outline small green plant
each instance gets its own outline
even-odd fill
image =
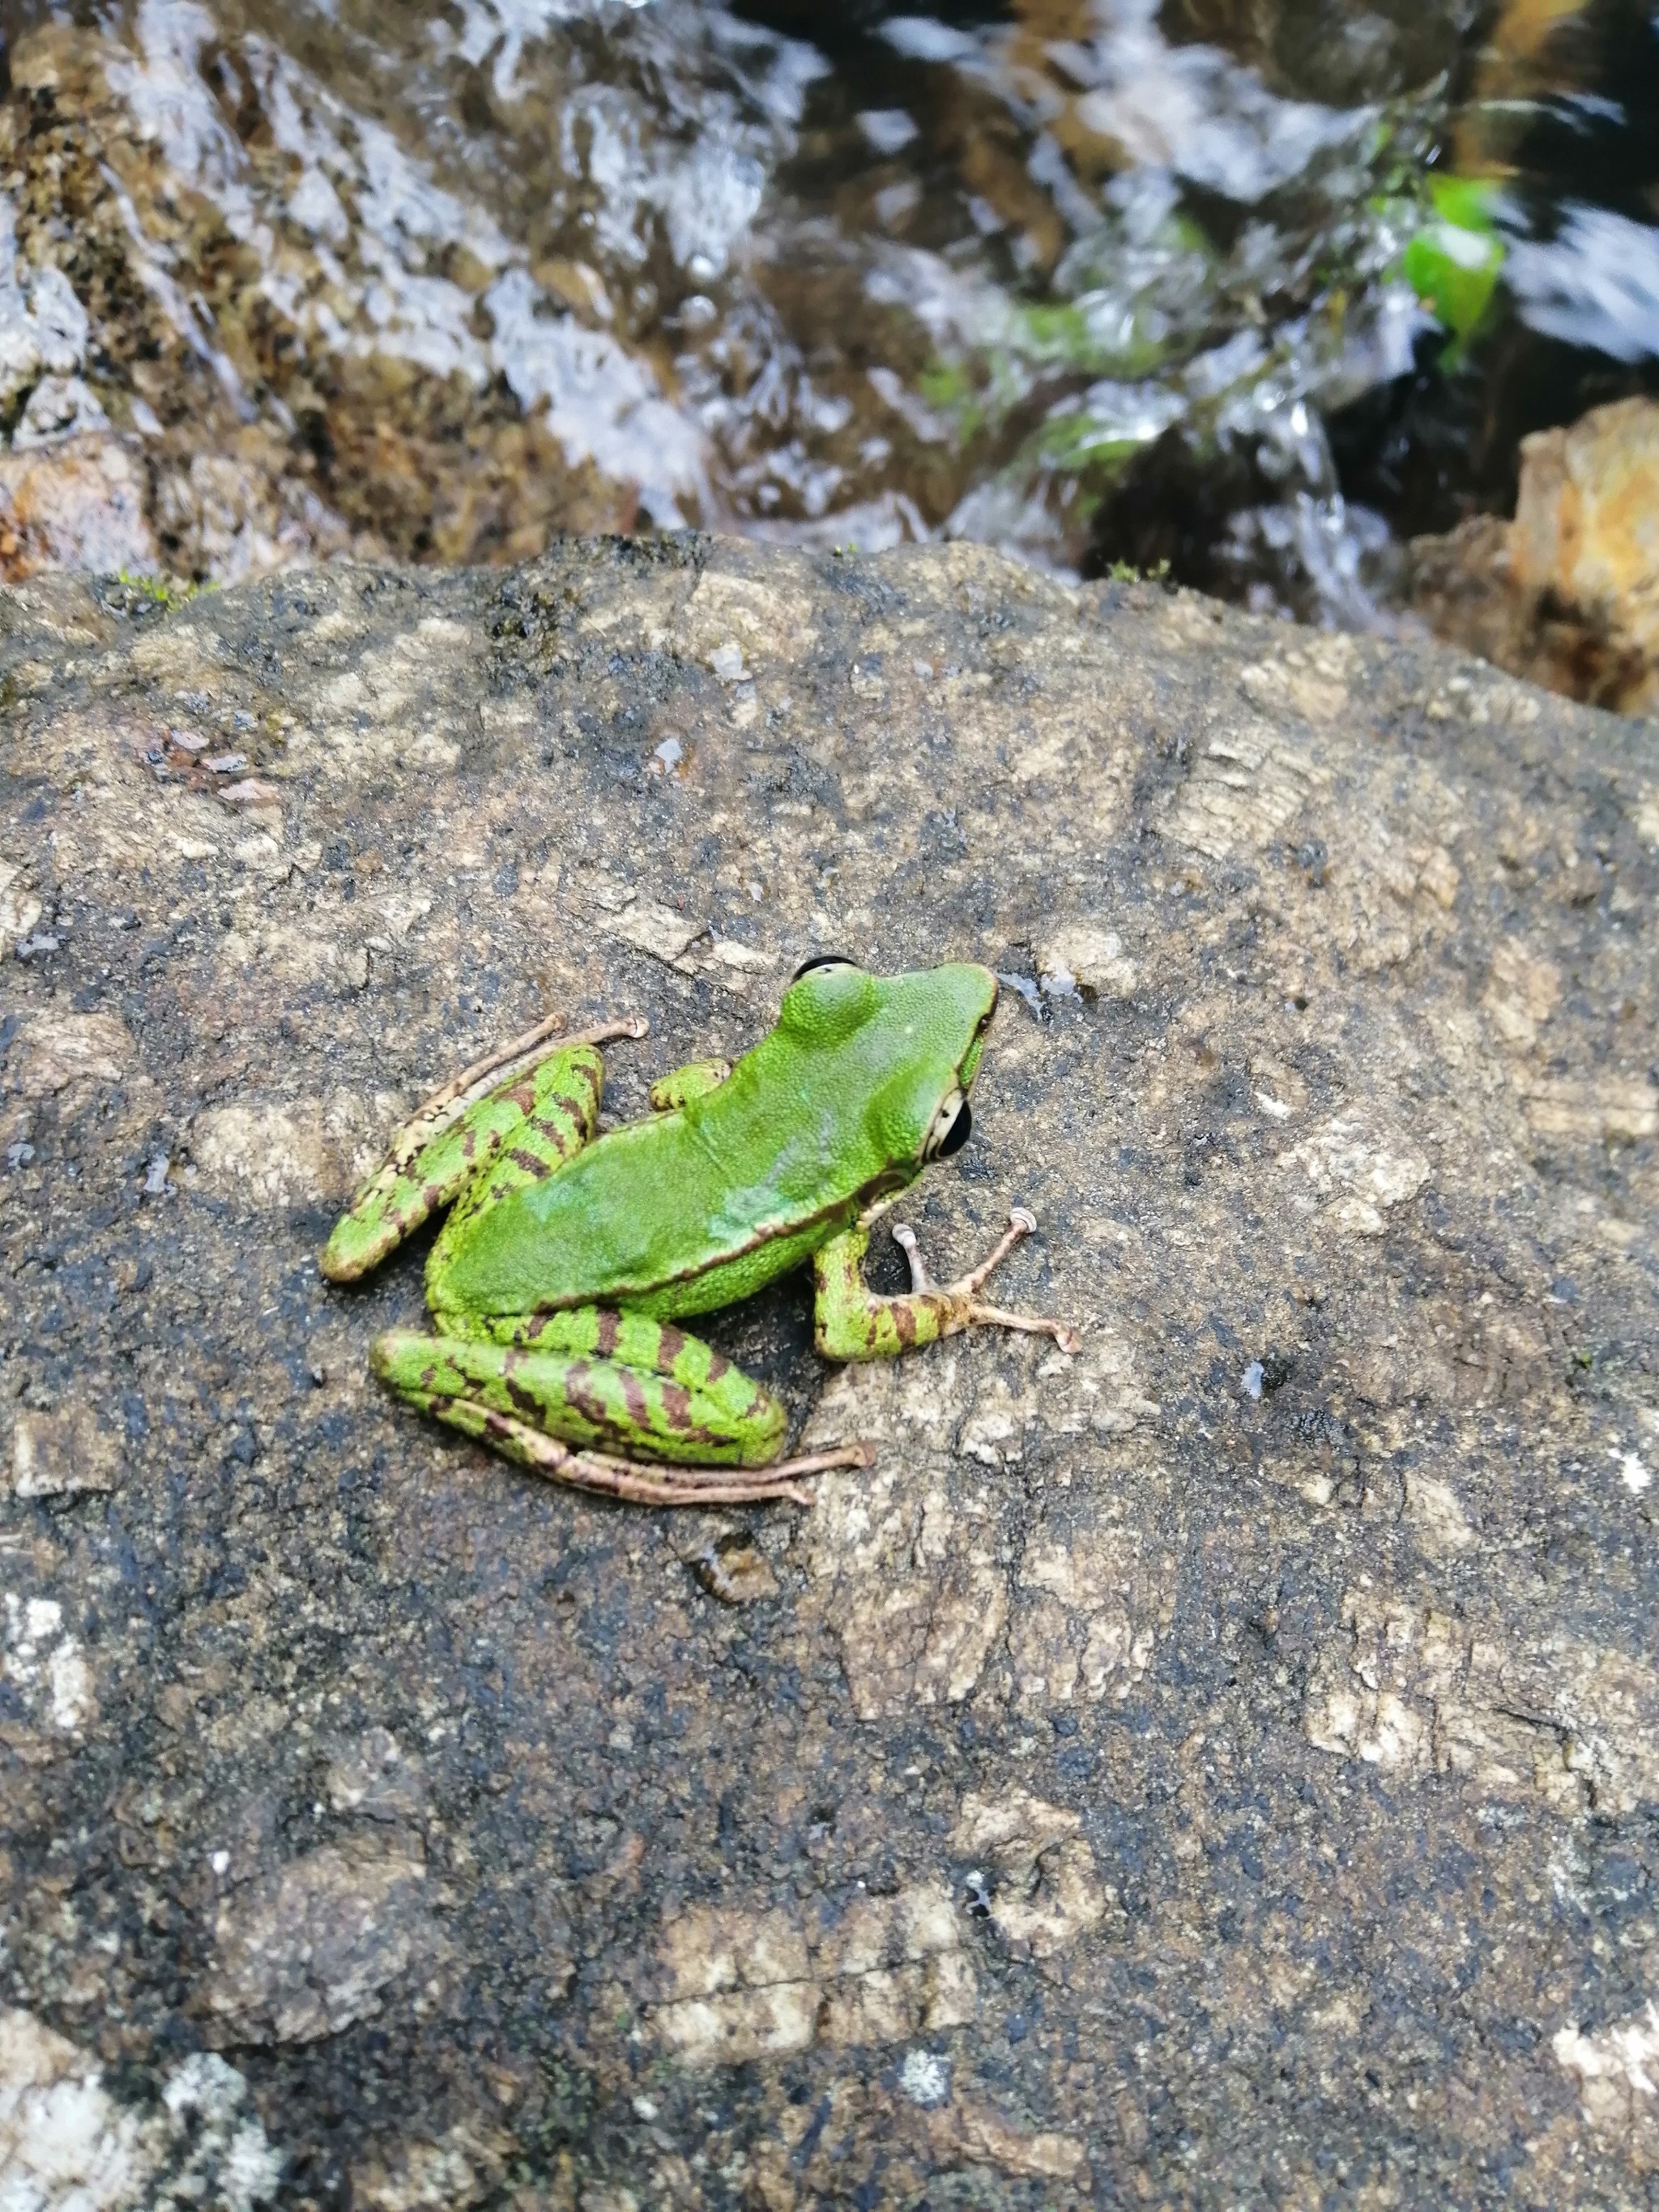
[[[124,569],[117,572],[116,581],[149,602],[169,612],[184,606],[204,591],[216,589],[212,583],[203,584],[159,574],[140,574]]]
[[[963,364],[940,360],[922,369],[915,382],[918,393],[928,408],[950,422],[958,445],[967,445],[985,425],[988,416],[981,395]]]
[[[1036,451],[1053,466],[1069,472],[1093,469],[1110,475],[1150,441],[1146,435],[1129,434],[1103,423],[1084,410],[1075,410],[1050,416],[1031,441]]]
[[[1505,258],[1504,241],[1497,226],[1498,189],[1491,181],[1447,175],[1432,179],[1428,191],[1432,212],[1407,245],[1401,266],[1419,298],[1449,334],[1448,362],[1457,361],[1486,316]]]
[[[1016,308],[1009,339],[1011,350],[1018,357],[1035,364],[1066,368],[1077,373],[1133,379],[1150,375],[1165,362],[1169,351],[1168,341],[1158,334],[1158,320],[1138,307],[1124,324],[1114,314],[1108,332],[1098,327],[1085,300],[1024,304]]]
[[[1170,571],[1170,561],[1167,557],[1160,559],[1152,568],[1143,569],[1133,563],[1114,560],[1106,571],[1106,580],[1115,582],[1130,584],[1147,582],[1161,584],[1168,580]]]

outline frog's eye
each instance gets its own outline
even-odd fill
[[[972,1124],[971,1110],[965,1095],[956,1090],[940,1103],[923,1145],[921,1157],[925,1162],[955,1153],[966,1143]]]
[[[811,957],[799,966],[790,979],[792,985],[813,970],[840,966],[855,967],[858,963],[849,956],[832,953]]]
[[[857,963],[842,956],[818,956],[805,963],[783,993],[779,1012],[779,1027],[814,1048],[838,1046],[852,1036],[879,1006],[878,984]]]

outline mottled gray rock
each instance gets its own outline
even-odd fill
[[[3,1330],[0,1507],[1,2000],[27,2016],[28,2082],[80,2081],[104,2137],[174,2160],[167,2084],[216,2051],[247,2081],[251,2204],[283,2156],[284,2205],[713,2205],[1650,2202],[1659,2166],[1659,1662],[1654,1655],[1659,757],[1653,730],[1570,706],[1444,652],[1307,634],[1145,588],[1069,591],[965,546],[842,562],[696,542],[574,546],[509,575],[327,570],[165,611],[56,580],[4,607]],[[888,968],[973,955],[1008,975],[965,1152],[929,1175],[915,1218],[940,1260],[977,1252],[1018,1200],[1041,1219],[1005,1288],[1082,1327],[1076,1360],[1037,1340],[959,1340],[889,1368],[822,1370],[798,1284],[719,1322],[720,1341],[776,1378],[809,1437],[874,1437],[875,1468],[823,1479],[814,1510],[653,1516],[550,1489],[398,1411],[366,1378],[369,1335],[420,1307],[414,1255],[353,1296],[319,1281],[314,1248],[402,1107],[543,1009],[649,1014],[651,1038],[611,1050],[612,1109],[636,1111],[653,1072],[756,1036],[799,959],[835,946]]]
[[[88,315],[61,270],[51,265],[20,270],[14,209],[9,198],[0,192],[0,410],[9,412],[20,394],[28,392],[42,378],[70,379],[84,364],[89,334]]]

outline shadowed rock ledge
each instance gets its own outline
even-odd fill
[[[965,546],[842,561],[696,540],[572,545],[510,574],[313,571],[164,612],[126,591],[42,578],[7,599],[1,877],[4,1306],[0,1518],[0,2162],[51,2194],[65,2113],[96,2203],[552,2206],[1643,2202],[1659,2167],[1659,1664],[1654,1650],[1659,761],[1653,726],[1596,715],[1444,652],[1311,635],[1143,588],[1070,591]],[[966,1257],[1023,1200],[1042,1223],[1000,1287],[1080,1324],[1084,1352],[987,1338],[826,1377],[797,1283],[719,1322],[719,1341],[777,1378],[811,1437],[878,1437],[875,1469],[824,1479],[815,1510],[652,1516],[554,1491],[395,1409],[365,1376],[372,1332],[420,1309],[413,1255],[353,1297],[320,1283],[314,1248],[402,1107],[545,1008],[648,1013],[650,1040],[611,1050],[612,1109],[638,1111],[653,1073],[759,1034],[793,966],[820,947],[889,967],[975,956],[1008,975],[964,1153],[931,1172],[911,1215],[937,1258]]]

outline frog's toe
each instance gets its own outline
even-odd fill
[[[440,1340],[427,1334],[410,1329],[392,1329],[383,1332],[373,1340],[368,1358],[372,1373],[382,1382],[398,1391],[430,1390],[439,1380],[441,1348]]]
[[[934,1291],[938,1287],[923,1255],[915,1232],[905,1224],[895,1224],[890,1232],[893,1240],[904,1253],[908,1265],[912,1291],[916,1294],[925,1295]]]
[[[1018,1313],[982,1302],[978,1295],[986,1281],[1018,1244],[1037,1229],[1035,1213],[1022,1205],[1010,1208],[1008,1229],[985,1260],[950,1287],[946,1294],[961,1303],[969,1324],[1002,1327],[1017,1331],[1048,1334],[1067,1355],[1074,1355],[1081,1349],[1081,1339],[1074,1329],[1054,1319]]]

